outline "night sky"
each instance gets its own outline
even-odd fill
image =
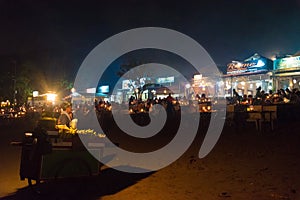
[[[299,38],[300,34],[300,0],[254,0],[250,1],[244,0],[176,1],[144,1],[140,0],[114,1],[109,0],[101,1],[40,1],[28,0],[24,1],[8,0],[0,0],[0,58],[13,55],[25,60],[29,60],[51,76],[62,74],[69,80],[73,80],[82,61],[91,50],[101,42],[111,36],[125,30],[140,27],[152,26],[170,28],[181,32],[193,38],[207,50],[217,65],[223,66],[232,60],[243,60],[256,52],[267,57],[277,54],[293,54],[300,50]]]

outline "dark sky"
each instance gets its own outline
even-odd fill
[[[293,54],[300,50],[300,0],[230,0],[188,1],[159,1],[127,0],[119,1],[107,0],[91,1],[87,0],[81,1],[40,1],[28,0],[24,1],[8,0],[0,0],[0,56],[11,55],[16,55],[25,59],[29,59],[45,71],[54,76],[58,73],[63,73],[70,79],[74,78],[76,71],[87,54],[102,41],[115,34],[133,28],[149,26],[165,27],[179,31],[195,39],[205,48],[218,65],[225,65],[232,60],[243,60],[256,52],[268,57],[278,53],[285,54]]]

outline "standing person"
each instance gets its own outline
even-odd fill
[[[239,104],[240,102],[241,97],[240,96],[238,93],[238,91],[237,93],[235,89],[233,89],[233,99],[232,97],[233,104],[237,104],[235,103]]]
[[[169,114],[172,118],[175,113],[175,110],[173,104],[174,99],[171,95],[171,93],[169,93],[168,97],[166,99],[167,106],[166,108],[167,114]]]
[[[262,89],[260,85],[256,90],[256,93],[255,98],[262,98],[262,96],[261,89]]]
[[[169,93],[168,97],[166,99],[167,102],[173,103],[174,99],[171,95],[171,93]]]
[[[72,135],[76,133],[76,127],[77,121],[75,120],[73,120],[72,105],[69,103],[63,103],[62,108],[62,110],[57,122],[57,129],[59,129],[60,138],[63,139],[72,137]]]
[[[66,125],[69,129],[70,127],[70,123],[72,120],[73,119],[72,106],[70,103],[64,103],[62,106],[62,111],[58,119],[58,125]]]

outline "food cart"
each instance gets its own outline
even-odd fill
[[[105,145],[104,141],[102,142],[93,142],[89,143],[87,148],[82,144],[78,134],[76,133],[69,134],[69,137],[61,137],[60,131],[56,128],[56,118],[44,118],[39,120],[37,128],[31,133],[25,133],[24,138],[22,142],[14,142],[11,144],[22,146],[20,169],[20,179],[23,180],[27,179],[30,186],[34,183],[38,184],[42,181],[52,179],[76,177],[97,175],[100,173],[101,163],[92,155],[97,155],[102,156]]]

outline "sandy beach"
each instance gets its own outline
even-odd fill
[[[211,152],[203,159],[198,159],[198,153],[204,134],[200,132],[189,149],[176,161],[170,165],[155,172],[143,174],[132,174],[121,172],[108,168],[102,168],[102,172],[97,176],[83,178],[56,180],[42,183],[39,189],[42,193],[38,194],[26,186],[26,182],[18,180],[18,166],[13,166],[9,172],[13,175],[13,179],[0,179],[8,182],[1,182],[1,190],[2,199],[91,199],[114,200],[145,199],[149,200],[160,199],[237,199],[257,199],[261,200],[282,199],[288,199],[293,200],[300,199],[300,176],[299,172],[300,164],[300,134],[297,121],[278,125],[275,131],[270,131],[268,127],[262,132],[255,131],[255,126],[248,126],[244,129],[235,131],[234,127],[225,126],[219,141]],[[19,156],[17,150],[13,155],[16,160],[14,164],[18,164]]]

